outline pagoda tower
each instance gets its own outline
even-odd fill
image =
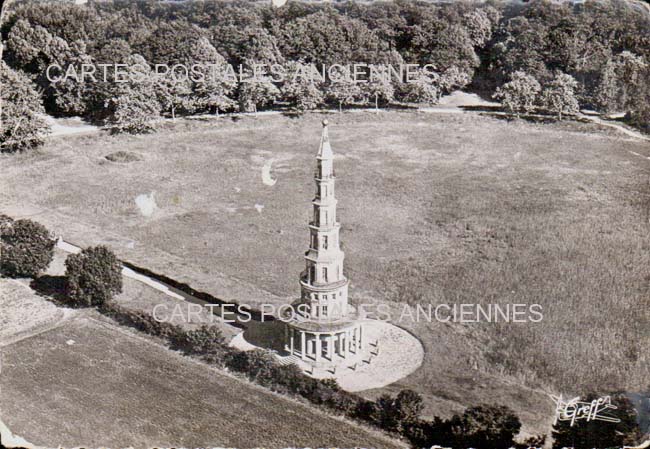
[[[335,175],[333,165],[333,155],[328,134],[328,123],[325,119],[318,153],[316,157],[316,167],[314,177],[316,188],[315,196],[312,202],[313,215],[309,225],[310,240],[309,247],[304,256],[306,267],[299,277],[301,297],[293,306],[291,319],[287,320],[285,331],[285,350],[314,366],[335,366],[361,356],[363,348],[363,333],[362,324],[353,308],[348,305],[348,281],[343,272],[344,253],[340,248],[339,238],[340,226],[336,216],[337,201],[335,197]]]

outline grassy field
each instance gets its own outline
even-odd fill
[[[482,324],[399,323],[421,338],[426,350],[425,363],[417,372],[387,390],[410,386],[425,395],[428,415],[445,415],[479,402],[503,403],[516,409],[531,432],[546,429],[553,409],[545,393],[579,394],[591,389],[640,391],[648,386],[650,359],[648,268],[650,264],[650,189],[648,184],[650,147],[591,124],[510,122],[476,114],[401,113],[329,115],[331,140],[337,159],[339,214],[352,298],[361,301],[425,303],[540,303],[545,317],[540,324]],[[152,136],[82,136],[52,139],[40,153],[2,157],[0,212],[34,217],[79,245],[109,243],[121,257],[225,299],[251,304],[286,301],[298,295],[297,275],[303,268],[302,254],[307,246],[313,169],[323,115],[316,114],[297,119],[278,116],[204,122],[183,120]],[[137,195],[152,194],[158,207],[152,216],[144,216],[135,205]],[[104,157],[121,149],[139,154],[143,160],[129,163],[108,162]],[[271,159],[276,185],[262,183],[262,168]]]
[[[357,425],[327,415],[313,408],[271,393],[258,387],[226,375],[103,320],[99,317],[85,316],[68,322],[61,327],[3,348],[2,388],[0,392],[1,418],[11,431],[34,444],[49,447],[173,447],[331,447],[355,447],[400,448],[401,444]]]

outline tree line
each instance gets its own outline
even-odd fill
[[[424,406],[423,397],[411,390],[403,390],[395,395],[384,394],[375,400],[369,400],[341,389],[335,380],[317,380],[306,375],[295,365],[283,365],[270,353],[264,350],[242,351],[228,346],[219,327],[206,325],[190,330],[168,322],[157,321],[150,313],[128,309],[112,299],[123,290],[122,264],[111,250],[104,246],[89,247],[68,256],[65,262],[66,271],[61,283],[52,285],[54,278],[42,274],[53,260],[56,241],[43,225],[28,219],[15,220],[0,214],[0,275],[15,278],[33,278],[31,286],[65,307],[92,307],[119,323],[161,339],[169,348],[200,359],[209,364],[236,373],[278,393],[300,398],[327,410],[372,426],[404,439],[416,447],[431,447],[435,445],[457,448],[497,449],[543,447],[546,436],[533,436],[522,442],[514,441],[521,428],[521,422],[514,412],[504,405],[487,404],[470,407],[448,419],[422,417]],[[621,423],[615,424],[594,421],[572,426],[565,422],[559,422],[553,427],[554,448],[571,447],[578,449],[590,449],[598,447],[619,447],[639,442],[641,435],[634,409],[623,393],[613,394]],[[594,393],[586,399],[591,400],[599,396]]]
[[[39,145],[47,126],[41,118],[43,111],[56,116],[81,116],[120,132],[145,132],[151,130],[160,116],[255,110],[267,107],[288,107],[301,111],[329,104],[339,108],[355,104],[381,106],[392,102],[436,103],[440,96],[460,88],[500,99],[509,111],[517,114],[548,110],[559,117],[575,114],[579,108],[626,113],[628,122],[645,129],[648,125],[650,22],[646,14],[623,1],[554,4],[541,0],[523,4],[435,4],[406,0],[360,4],[352,2],[323,5],[292,2],[281,8],[249,2],[227,1],[160,3],[152,1],[132,2],[123,0],[76,5],[57,2],[18,2],[1,27],[5,50],[0,68],[0,82],[14,87],[2,90],[2,150],[15,151]],[[410,83],[394,80],[366,83],[293,80],[240,83],[212,77],[203,82],[147,76],[148,82],[116,82],[115,78],[89,83],[69,79],[53,83],[46,75],[47,67],[89,64],[202,65],[242,67],[244,72],[252,72],[256,64],[279,65],[291,74],[307,63],[319,66],[354,63],[397,66],[403,64],[429,65],[433,70],[420,70]]]

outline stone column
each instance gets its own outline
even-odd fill
[[[284,341],[283,348],[286,350],[290,349],[289,348],[288,341],[289,343],[289,327],[286,323],[284,326]]]
[[[355,354],[358,354],[360,350],[361,346],[360,333],[360,327],[356,328],[355,329]]]
[[[315,334],[315,339],[316,337],[315,344],[315,360],[317,363],[320,359],[322,350],[321,345],[321,343],[320,334]]]
[[[306,358],[307,345],[306,344],[306,335],[304,331],[300,331],[301,337],[301,356],[302,360],[305,360]]]
[[[359,325],[359,342],[360,348],[363,347],[363,326],[361,325]]]
[[[293,355],[294,353],[294,337],[295,331],[292,327],[290,330],[290,355]]]
[[[328,356],[330,361],[333,361],[334,350],[334,334],[330,334],[329,336],[328,343]]]
[[[349,346],[348,348],[349,342],[348,335],[349,335],[347,330],[346,330],[343,335],[343,357],[346,358],[347,358],[348,352]]]

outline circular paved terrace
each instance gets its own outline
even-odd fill
[[[335,378],[340,386],[347,391],[354,392],[386,386],[403,378],[415,371],[423,362],[424,350],[419,340],[405,330],[388,322],[376,320],[367,320],[363,322],[365,339],[365,353],[359,360],[338,366],[336,370],[319,369],[312,373],[309,364],[294,356],[286,356],[283,349],[284,323],[278,320],[271,322],[251,322],[248,328],[234,337],[230,345],[241,350],[266,349],[272,351],[282,364],[294,363],[314,378]]]

